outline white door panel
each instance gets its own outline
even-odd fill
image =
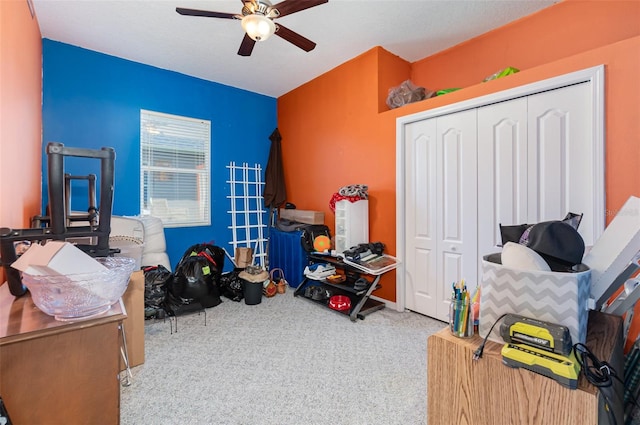
[[[406,284],[406,298],[407,308],[425,314],[433,314],[436,309],[437,300],[436,287],[435,223],[436,217],[435,205],[436,133],[436,124],[435,119],[416,122],[406,126],[405,135],[405,164],[406,198],[405,202],[406,244],[405,274]]]
[[[528,139],[537,143],[529,143],[529,165],[530,169],[529,188],[529,221],[533,222],[562,219],[568,212],[585,213],[579,230],[587,246],[594,244],[599,227],[594,221],[594,188],[598,183],[599,176],[593,172],[595,160],[593,137],[593,107],[591,97],[590,81],[529,96],[528,101]]]
[[[527,197],[528,154],[527,145],[527,98],[520,98],[478,108],[478,240],[479,258],[487,254],[498,252],[501,241],[499,225],[514,225],[528,222]]]
[[[468,110],[437,118],[437,153],[438,159],[436,180],[437,225],[437,276],[439,301],[437,305],[435,317],[441,320],[447,320],[451,288],[451,283],[464,279],[470,283],[471,290],[475,287],[477,276],[477,146],[476,110]]]

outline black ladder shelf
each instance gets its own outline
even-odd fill
[[[370,298],[373,291],[381,287],[379,281],[382,274],[375,275],[366,272],[344,262],[341,258],[317,254],[310,254],[309,259],[310,263],[327,263],[333,265],[337,271],[341,269],[346,277],[346,281],[342,283],[333,283],[326,280],[314,280],[306,277],[294,292],[294,296],[299,296],[309,301],[325,307],[338,313],[349,316],[351,321],[355,322],[358,319],[364,320],[365,316],[373,312],[385,308],[385,303]],[[329,307],[329,297],[324,297],[321,299],[316,299],[305,295],[308,288],[316,286],[326,290],[332,295],[346,295],[351,301],[351,308],[347,310],[334,310]],[[367,279],[368,284],[362,289],[354,289],[354,283],[361,278]]]

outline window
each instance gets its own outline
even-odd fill
[[[141,110],[140,138],[141,176],[141,197],[140,202],[142,214],[149,214],[161,218],[165,227],[181,227],[210,225],[210,121],[190,118],[144,110]]]

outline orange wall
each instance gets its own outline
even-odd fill
[[[380,48],[375,48],[278,98],[278,125],[283,138],[283,158],[289,201],[304,209],[325,211],[325,223],[333,229],[334,216],[327,205],[331,195],[344,184],[363,183],[370,185],[370,241],[383,241],[391,254],[395,253],[395,183],[396,117],[433,108],[601,64],[606,64],[606,184],[607,210],[614,212],[633,194],[640,196],[640,121],[637,116],[640,109],[640,1],[588,1],[568,0],[408,66],[405,62]],[[395,110],[377,113],[387,95],[387,89],[408,78],[420,85],[434,90],[450,87],[464,87],[460,91],[409,105]],[[395,302],[395,273],[383,275],[382,288],[374,294]],[[483,78],[507,66],[521,68],[521,73],[486,83],[479,83]]]
[[[410,69],[408,63],[380,48],[375,48],[355,58],[278,99],[278,126],[283,137],[282,151],[288,200],[296,204],[297,208],[324,211],[326,224],[334,231],[334,215],[329,206],[330,197],[341,187],[350,184],[365,184],[369,185],[370,241],[382,241],[395,253],[395,156],[391,148],[396,143],[388,137],[381,137],[378,127],[382,122],[379,116],[380,102],[378,68],[389,69],[380,78],[384,80],[385,91],[406,79]],[[389,278],[386,274],[382,280],[383,290],[390,286],[394,292],[395,279],[385,283]]]
[[[41,37],[37,19],[32,18],[26,0],[1,0],[0,5],[0,227],[23,228],[28,227],[30,216],[40,214],[41,190],[41,124],[42,60]],[[2,270],[0,271],[0,282],[4,282]]]
[[[422,60],[413,63],[411,78],[416,83],[430,88],[465,87],[478,83],[486,77],[508,66],[512,66],[522,70],[528,69],[635,36],[640,35],[640,1],[602,1],[566,0],[536,13]]]
[[[378,131],[379,115],[378,75],[375,71],[381,65],[394,69],[389,64],[406,67],[405,71],[409,70],[406,62],[380,48],[376,48],[289,93],[278,101],[279,126],[287,130],[283,134],[283,162],[286,170],[285,179],[289,201],[296,203],[298,208],[325,211],[325,223],[333,229],[334,217],[328,206],[333,194],[343,185],[363,183],[370,186],[370,240],[391,241],[395,236],[393,229],[381,225],[395,210],[395,175],[387,171],[395,169],[395,155],[380,155],[378,143],[379,139]],[[390,71],[384,78],[396,85],[406,76]]]

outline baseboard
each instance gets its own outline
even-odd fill
[[[386,308],[395,309],[393,310],[400,311],[398,310],[397,309],[397,304],[394,302],[375,296],[371,295],[373,296],[370,296],[371,299],[384,303]]]

